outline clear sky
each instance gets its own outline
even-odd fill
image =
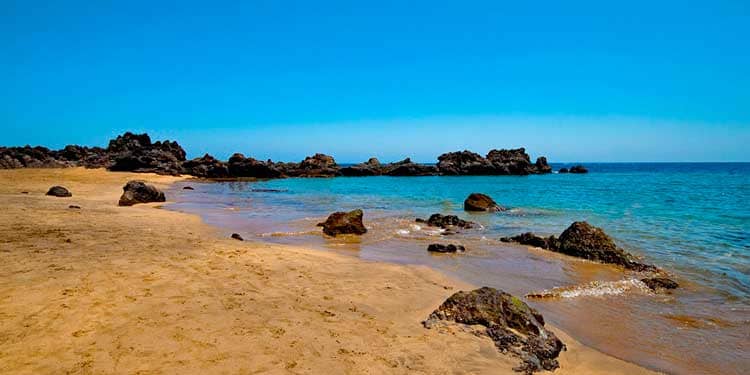
[[[316,151],[332,154],[341,162],[362,161],[373,155],[387,162],[409,156],[418,161],[433,161],[439,153],[468,148],[483,154],[492,148],[526,146],[533,157],[546,154],[551,161],[750,161],[750,3],[743,1],[438,1],[142,1],[0,1],[0,145],[41,144],[56,148],[69,144],[105,145],[109,138],[126,130],[147,131],[154,138],[178,139],[192,157],[207,152],[223,158],[236,151],[264,159],[297,160]]]

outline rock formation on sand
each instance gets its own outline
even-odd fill
[[[506,209],[498,205],[490,196],[480,193],[472,193],[465,199],[464,204],[464,210],[467,211],[489,211],[487,212],[503,211]]]
[[[551,371],[559,367],[557,358],[565,346],[553,333],[544,327],[544,320],[541,314],[518,298],[495,288],[484,287],[471,291],[461,291],[452,295],[423,322],[426,328],[434,327],[441,321],[451,321],[467,325],[480,325],[485,327],[484,333],[492,339],[498,349],[521,359],[522,363],[514,370],[528,374],[543,370]]]
[[[114,171],[147,172],[173,175],[186,174],[206,178],[243,178],[324,177],[349,176],[376,176],[381,175],[398,176],[467,175],[521,175],[551,173],[546,157],[540,157],[533,163],[524,148],[493,150],[484,157],[470,151],[451,152],[440,155],[437,165],[416,163],[409,158],[394,163],[382,164],[375,158],[354,166],[340,167],[331,156],[319,153],[308,157],[298,163],[289,163],[257,160],[236,152],[226,163],[208,155],[186,161],[186,153],[177,142],[163,141],[152,142],[148,134],[136,134],[127,132],[110,141],[107,148],[70,145],[61,150],[50,150],[44,147],[0,147],[0,169],[23,168],[54,168],[76,166],[83,166],[91,168],[107,168]]]
[[[445,229],[453,227],[463,228],[466,229],[473,228],[476,224],[472,222],[463,220],[454,215],[444,215],[437,213],[432,215],[426,220],[419,218],[416,219],[416,222],[420,223],[424,223],[430,226],[439,227]]]
[[[363,212],[360,208],[349,212],[336,212],[330,215],[325,222],[316,225],[323,227],[323,232],[328,235],[335,236],[342,234],[352,234],[361,235],[367,232],[367,230],[363,224]]]
[[[165,201],[165,194],[152,185],[147,184],[143,181],[137,180],[131,180],[123,188],[123,193],[119,201],[119,206],[131,206],[138,203],[161,202]]]
[[[446,244],[430,244],[426,250],[430,252],[445,253],[450,253],[463,252],[465,251],[465,247],[461,245],[450,244],[444,245]]]
[[[602,263],[615,264],[636,271],[657,271],[656,267],[640,263],[633,255],[618,247],[611,238],[601,228],[595,227],[584,221],[572,223],[557,239],[553,236],[543,238],[530,233],[525,233],[518,236],[500,238],[504,242],[516,242],[549,250],[580,258],[586,259]]]
[[[71,197],[72,195],[70,191],[66,188],[62,186],[52,186],[45,195],[59,197]]]

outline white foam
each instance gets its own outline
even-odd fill
[[[625,279],[627,280],[609,281],[596,281],[585,284],[555,288],[527,294],[528,298],[573,298],[585,296],[598,297],[616,295],[620,295],[633,290],[648,292],[648,288],[644,283],[637,279]]]

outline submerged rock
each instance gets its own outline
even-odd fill
[[[430,226],[439,227],[445,229],[452,227],[457,227],[467,229],[473,228],[475,225],[475,223],[468,221],[463,220],[454,215],[444,215],[436,213],[430,216],[428,220],[425,220],[420,218],[416,219],[416,222],[425,223]]]
[[[557,338],[555,334],[544,327],[544,320],[541,314],[516,297],[497,289],[486,287],[470,291],[461,291],[452,295],[423,322],[426,328],[431,328],[439,321],[451,321],[468,325],[480,325],[486,327],[485,333],[494,341],[497,348],[503,352],[507,352],[521,359],[522,363],[514,370],[530,374],[536,371],[547,370],[552,371],[560,366],[556,359],[561,351],[565,349],[565,345]]]
[[[49,191],[45,194],[49,196],[62,197],[71,197],[72,193],[66,188],[62,186],[53,186],[48,190]]]
[[[583,174],[588,173],[588,169],[586,168],[582,165],[575,165],[569,169],[569,172],[575,174]]]
[[[654,277],[650,278],[644,278],[640,280],[654,291],[675,289],[679,287],[678,283],[668,278],[664,277]]]
[[[464,204],[464,211],[486,211],[493,212],[506,210],[497,204],[490,196],[480,193],[472,193],[465,199]]]
[[[461,245],[450,244],[444,245],[446,244],[430,244],[427,249],[429,252],[448,253],[465,252],[465,247]]]
[[[517,236],[500,238],[501,242],[515,242],[526,245],[532,246],[602,263],[615,264],[636,271],[656,271],[657,267],[638,262],[635,256],[618,247],[611,238],[601,228],[595,227],[584,221],[572,223],[557,239],[553,236],[544,238],[531,233],[524,233]]]
[[[147,184],[143,181],[137,180],[131,180],[123,188],[124,192],[120,198],[119,202],[119,206],[131,206],[138,203],[161,202],[165,201],[165,194],[152,185]]]
[[[349,212],[336,212],[330,215],[325,222],[320,223],[317,225],[323,227],[323,232],[328,235],[332,236],[336,236],[340,234],[352,234],[361,235],[367,232],[367,230],[363,224],[363,212],[360,208]]]
[[[531,246],[549,250],[557,249],[558,245],[558,241],[555,236],[551,236],[546,238],[538,236],[530,232],[527,232],[516,236],[508,237],[504,237],[500,238],[500,242],[513,242],[529,246]]]

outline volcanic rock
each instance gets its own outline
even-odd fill
[[[340,170],[341,175],[346,176],[356,177],[363,176],[374,176],[383,174],[383,167],[378,159],[373,157],[366,162],[355,165],[342,168]]]
[[[492,212],[497,211],[502,211],[506,209],[497,204],[492,198],[487,195],[480,193],[472,193],[465,199],[464,204],[464,211],[488,211]]]
[[[416,222],[425,223],[430,226],[438,227],[443,228],[457,227],[467,229],[475,227],[475,223],[468,221],[463,220],[454,215],[444,215],[437,213],[430,216],[428,220],[425,220],[420,218],[416,219]]]
[[[152,143],[148,134],[135,134],[128,132],[110,141],[107,150],[111,163],[108,170],[117,171],[148,172],[161,174],[178,175],[182,172],[182,164],[185,160],[186,153],[177,142],[159,141]]]
[[[70,191],[66,188],[61,186],[52,186],[45,195],[59,197],[71,197],[72,195]]]
[[[262,162],[250,157],[246,158],[242,153],[234,153],[228,161],[228,171],[231,176],[236,177],[276,178],[282,177],[283,173],[271,162]]]
[[[143,181],[137,180],[131,180],[123,188],[124,192],[120,198],[119,202],[119,206],[131,206],[138,203],[159,202],[165,202],[165,194],[152,185],[147,184]]]
[[[638,270],[655,270],[655,267],[639,263],[635,259],[635,257],[618,247],[614,242],[601,228],[595,227],[584,221],[585,222],[574,222],[560,235],[558,248],[553,250],[564,254],[599,262],[604,263],[617,264],[629,269]]]
[[[317,224],[318,226],[322,226],[325,234],[332,236],[336,236],[340,234],[352,234],[361,235],[367,232],[367,230],[363,224],[363,212],[360,208],[349,212],[336,212],[330,215],[325,222]]]
[[[182,172],[196,177],[207,178],[225,178],[230,177],[229,169],[226,163],[218,160],[206,153],[203,157],[197,158],[187,161],[182,164]]]
[[[388,164],[384,168],[384,174],[391,176],[429,176],[438,174],[438,170],[436,166],[420,164],[412,162],[410,158],[407,158],[402,161]]]
[[[582,165],[575,165],[569,169],[569,172],[575,174],[583,174],[588,173],[588,170]]]
[[[472,291],[460,291],[452,295],[429,316],[423,323],[426,328],[434,327],[441,321],[450,321],[467,325],[480,325],[486,327],[484,332],[494,341],[497,348],[503,352],[507,352],[523,361],[514,370],[528,374],[543,370],[551,371],[559,367],[557,358],[560,352],[566,348],[553,332],[546,329],[542,315],[518,298],[495,288],[483,287]]]
[[[231,238],[236,240],[243,241],[244,241],[243,237],[239,234],[237,233],[233,233],[231,236]]]
[[[679,287],[678,283],[668,278],[662,277],[654,277],[650,278],[645,278],[640,280],[654,291],[675,289]]]
[[[553,236],[546,238],[538,236],[530,232],[527,232],[520,235],[515,236],[511,237],[506,237],[500,238],[500,242],[513,242],[529,246],[531,246],[549,250],[553,250],[557,249],[558,245],[558,240]]]
[[[465,247],[461,245],[450,244],[444,245],[446,244],[430,244],[426,250],[430,252],[447,253],[465,252]]]
[[[562,174],[566,174],[569,173],[569,169],[564,167],[559,169],[558,173]]]

